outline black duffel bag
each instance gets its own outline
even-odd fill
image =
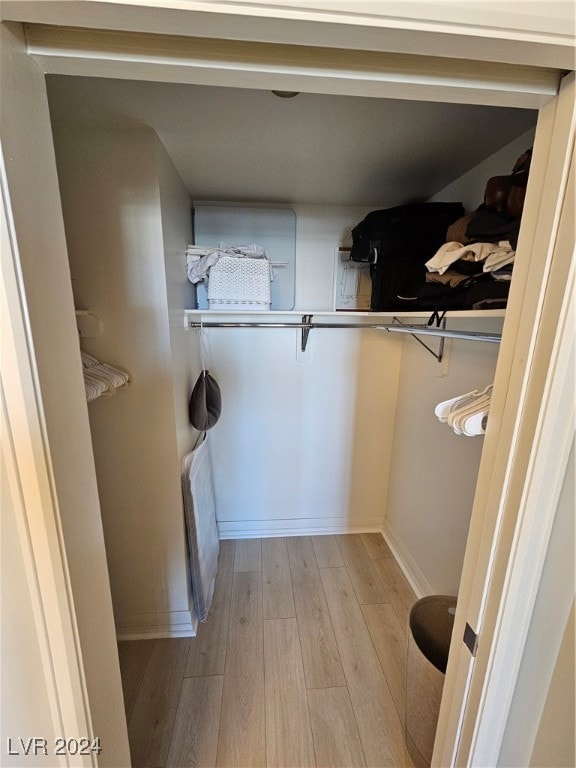
[[[426,271],[425,264],[446,240],[446,231],[449,225],[464,215],[464,209],[461,203],[439,203],[409,204],[369,213],[352,231],[353,243],[351,253],[351,260],[370,263],[372,282],[371,309],[375,311],[388,311],[417,308],[417,295],[425,280]]]

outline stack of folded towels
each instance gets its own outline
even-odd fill
[[[87,403],[99,397],[110,397],[115,394],[118,388],[127,385],[130,381],[130,376],[128,372],[113,366],[103,363],[83,351],[81,355],[83,370],[85,391]]]

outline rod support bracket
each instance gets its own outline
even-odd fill
[[[306,351],[309,335],[310,331],[312,327],[312,323],[313,315],[307,314],[302,316],[302,323],[301,346],[301,351],[304,352]]]
[[[438,352],[436,352],[417,336],[413,333],[409,334],[420,344],[436,359],[438,363],[441,363],[443,359],[445,342],[445,337],[441,336],[440,339]],[[445,331],[446,328],[446,318],[444,313],[441,317],[438,327]],[[405,324],[400,321],[397,317],[393,317],[392,326],[397,325],[405,327]]]

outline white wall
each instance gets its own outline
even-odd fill
[[[522,153],[533,146],[535,128],[524,133],[518,138],[510,143],[446,187],[431,198],[430,202],[441,201],[462,201],[466,211],[473,211],[483,202],[484,192],[487,180],[493,176],[510,174],[515,163]]]
[[[407,568],[417,592],[424,594],[457,594],[472,508],[483,438],[458,436],[445,424],[440,423],[434,413],[435,404],[452,397],[492,384],[498,352],[498,345],[486,342],[446,340],[446,363],[440,364],[413,339],[406,337],[403,344],[397,412],[394,430],[390,486],[384,531],[393,548]],[[448,319],[449,329],[494,332],[501,332],[502,318],[484,319]],[[438,339],[424,339],[433,348],[438,348]],[[447,372],[443,378],[436,377],[443,371]]]
[[[97,339],[84,339],[84,349],[99,358],[130,370],[132,385],[109,399],[99,399],[88,405],[118,636],[191,633],[192,627],[189,606],[189,584],[180,482],[180,457],[178,452],[164,249],[165,242],[186,239],[186,232],[161,219],[158,140],[151,130],[54,134],[74,294],[77,308],[90,308],[103,321],[103,332]],[[165,200],[175,194],[182,211],[182,191],[167,183],[174,178],[162,158]]]
[[[352,245],[351,230],[357,224],[373,209],[359,206],[346,206],[294,205],[292,207],[296,215],[296,293],[295,308],[307,312],[314,310],[331,310],[333,306],[333,273],[335,261],[335,249],[341,246],[345,247]]]
[[[189,194],[162,144],[157,141],[160,187],[160,206],[165,265],[172,367],[172,381],[174,392],[175,425],[179,459],[192,450],[198,438],[198,432],[190,425],[188,415],[188,400],[196,378],[201,368],[198,337],[185,328],[183,321],[183,310],[192,306],[194,290],[186,275],[186,246],[192,242],[191,203]]]
[[[377,331],[312,330],[306,353],[300,353],[300,331],[288,329],[208,329],[208,366],[222,385],[223,409],[220,421],[210,432],[218,518],[221,537],[381,529],[384,514],[392,441],[401,341]],[[297,262],[296,305],[304,311],[332,308],[332,273],[337,246],[349,242],[350,230],[366,214],[366,209],[295,205],[297,219],[296,252]]]
[[[287,534],[380,529],[384,515],[396,396],[400,343],[374,331],[311,331],[307,362],[297,362],[300,332],[288,329],[253,330],[208,330],[210,367],[222,387],[223,409],[219,423],[210,431],[218,519],[221,536]]]

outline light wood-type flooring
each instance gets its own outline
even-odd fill
[[[119,649],[133,768],[283,766],[287,768],[365,766],[413,766],[404,743],[405,677],[408,611],[416,598],[380,533],[222,541],[216,587],[208,622],[199,626],[198,637],[120,642]]]

